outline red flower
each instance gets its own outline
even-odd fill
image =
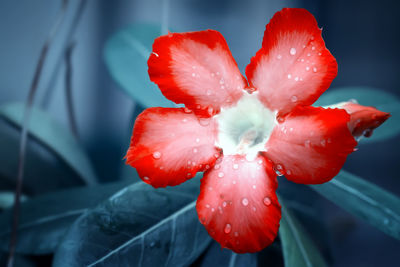
[[[135,124],[130,147],[127,153],[127,163],[136,168],[143,181],[155,187],[175,186],[193,177],[198,172],[204,172],[196,208],[200,220],[210,235],[222,245],[238,253],[256,252],[271,244],[276,237],[281,216],[280,206],[275,192],[277,187],[277,173],[296,183],[317,184],[327,182],[339,172],[348,154],[352,152],[357,143],[349,130],[351,117],[345,110],[309,106],[327,89],[337,73],[337,61],[326,48],[316,21],[307,10],[286,8],[274,15],[266,27],[262,47],[246,68],[246,74],[249,82],[241,75],[224,38],[219,32],[211,30],[186,33],[172,33],[155,39],[152,53],[148,61],[150,79],[157,84],[164,95],[173,102],[185,104],[186,108],[149,108],[139,115]],[[374,119],[370,119],[369,124],[374,123]]]

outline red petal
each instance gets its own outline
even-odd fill
[[[148,61],[150,79],[158,85],[165,96],[176,103],[183,103],[197,114],[204,116],[209,116],[215,114],[224,106],[230,105],[238,100],[243,93],[243,89],[247,84],[245,78],[241,75],[236,63],[232,56],[225,40],[219,32],[211,30],[194,32],[184,33],[173,33],[157,38],[153,45],[153,52]]]
[[[296,107],[285,119],[285,121],[277,125],[274,129],[266,145],[266,156],[275,163],[275,169],[281,172],[290,180],[297,183],[316,184],[327,182],[337,174],[344,163],[348,154],[352,153],[357,143],[351,134],[347,126],[350,117],[344,110],[336,109],[329,109],[310,107]]]
[[[276,13],[266,27],[264,35],[262,47],[251,60],[250,64],[246,67],[246,74],[251,85],[259,90],[259,98],[268,107],[272,110],[278,110],[281,114],[285,114],[298,105],[310,105],[315,102],[320,95],[329,87],[332,81],[337,76],[337,64],[335,59],[327,49],[321,35],[321,32],[315,19],[306,9],[285,8],[281,11]]]
[[[275,192],[277,187],[277,183],[276,174],[273,172],[271,163],[265,160],[263,156],[259,156],[253,161],[249,162],[243,156],[235,155],[229,155],[217,160],[217,164],[205,174],[201,182],[201,189],[196,206],[199,218],[202,224],[204,224],[208,232],[222,247],[226,247],[237,253],[257,252],[269,245],[274,241],[278,231],[281,215],[280,206]]]
[[[370,137],[374,129],[378,127],[390,117],[390,114],[376,109],[377,108],[367,106],[363,106],[352,102],[346,102],[339,106],[339,107],[346,110],[348,114],[350,114],[351,118],[349,124],[348,123],[349,128],[353,135],[357,137],[360,136]]]
[[[126,156],[128,164],[137,169],[139,176],[147,183],[155,187],[164,187],[168,185],[172,186],[177,185],[193,177],[199,171],[203,171],[209,168],[220,154],[214,145],[216,133],[216,127],[211,119],[203,119],[200,123],[197,117],[192,113],[185,113],[184,108],[149,108],[139,115],[136,120],[130,146]]]

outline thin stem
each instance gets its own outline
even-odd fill
[[[65,79],[65,86],[66,100],[68,117],[71,130],[75,137],[78,138],[78,133],[76,121],[74,113],[73,101],[72,92],[72,77],[73,73],[72,64],[72,53],[75,47],[75,43],[71,42],[69,46],[67,48],[65,55],[66,68]]]
[[[23,182],[24,166],[28,133],[28,127],[33,101],[37,90],[45,60],[52,40],[61,25],[66,13],[68,1],[67,0],[63,0],[61,9],[55,23],[51,29],[41,51],[29,92],[25,107],[22,125],[19,148],[18,167],[16,185],[14,202],[12,228],[9,247],[9,254],[7,264],[8,267],[14,266],[14,257],[17,241],[17,231],[19,222],[20,200]]]
[[[65,39],[64,45],[61,51],[61,55],[55,60],[55,65],[50,76],[50,79],[45,89],[45,93],[43,94],[43,98],[40,102],[41,107],[47,107],[51,98],[52,94],[54,91],[53,89],[55,85],[59,72],[63,62],[65,53],[68,48],[67,46],[71,43],[72,38],[78,25],[83,12],[86,5],[87,0],[80,0],[79,5],[76,11],[72,20],[72,24],[69,29]]]

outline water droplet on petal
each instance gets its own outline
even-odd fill
[[[297,102],[298,99],[296,95],[294,95],[291,97],[291,101],[294,103]]]
[[[206,208],[210,208],[210,205],[208,204],[205,205]]]
[[[158,151],[157,151],[153,153],[153,157],[156,159],[160,159],[161,157],[161,153]]]
[[[299,79],[297,76],[293,79],[296,81],[300,80]]]
[[[269,206],[271,203],[271,199],[269,197],[265,197],[263,200],[263,203],[267,206]]]
[[[192,77],[195,77],[197,75],[194,73],[192,73]]]
[[[213,111],[213,108],[212,107],[208,107],[208,111],[209,115],[212,115]]]
[[[228,204],[224,201],[222,204],[223,207],[226,207],[227,205]]]
[[[219,179],[220,178],[224,177],[224,173],[223,172],[219,172],[218,175]]]
[[[277,56],[277,59],[281,59],[282,57],[279,53]]]
[[[227,223],[224,229],[224,232],[227,234],[231,232],[231,226],[228,222],[228,225]]]
[[[283,176],[284,174],[284,169],[282,165],[280,164],[276,164],[275,166],[274,164],[274,169],[277,175],[279,176]]]
[[[234,232],[234,236],[237,237],[239,236],[238,232]]]
[[[311,70],[310,69],[309,65],[308,67],[307,65],[305,69],[307,70],[305,71],[307,71]]]
[[[322,141],[320,142],[323,147],[327,146],[326,145],[326,140],[322,139],[324,140],[320,140]]]
[[[253,185],[252,188],[255,189],[256,189],[256,185]]]
[[[306,140],[305,143],[305,147],[310,148],[311,146],[311,141],[310,140]]]
[[[216,170],[220,168],[220,166],[221,165],[217,164],[214,166],[214,170],[215,168]]]
[[[314,73],[317,72],[317,68],[315,67],[313,67],[313,71]]]
[[[142,178],[146,181],[150,180],[150,178],[146,176]]]
[[[239,165],[237,164],[233,164],[233,169],[238,169],[239,167]]]
[[[211,90],[207,90],[206,93],[209,97],[212,93],[212,91]]]
[[[296,53],[296,49],[295,48],[291,48],[290,50],[290,54],[293,55],[297,54]]]
[[[250,203],[249,202],[247,198],[243,198],[242,201],[241,201],[244,206],[246,206]]]
[[[233,179],[232,184],[236,184],[236,180],[234,180]]]
[[[195,147],[193,150],[193,153],[197,153],[198,151],[197,147],[196,149]]]
[[[289,74],[287,75],[288,79],[291,79],[293,77],[291,76],[293,75]]]
[[[315,50],[315,46],[312,46],[312,50]]]
[[[181,121],[184,123],[188,122],[187,121],[187,119],[185,118]]]
[[[214,212],[216,210],[213,208],[211,208],[211,212]]]

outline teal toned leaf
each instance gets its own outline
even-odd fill
[[[400,133],[400,99],[390,93],[377,89],[366,87],[344,87],[333,90],[329,90],[320,97],[318,101],[313,105],[318,106],[326,106],[353,99],[357,100],[359,104],[367,106],[372,106],[382,111],[391,113],[391,117],[375,130],[371,138],[363,138],[361,143],[365,141],[372,142],[394,137]]]
[[[158,25],[140,24],[135,24],[116,33],[107,41],[104,52],[104,58],[111,75],[124,91],[136,101],[145,107],[155,106],[174,107],[174,103],[166,99],[156,85],[149,80],[147,61],[152,50],[152,45],[154,41],[160,34],[160,28]]]
[[[285,267],[293,267],[291,266],[302,267],[304,266],[309,267],[313,266],[318,267],[328,266],[327,265],[322,256],[315,245],[309,237],[303,228],[299,223],[290,210],[285,207],[283,199],[279,198],[282,208],[282,218],[280,224],[279,234],[281,241]]]
[[[311,185],[312,189],[344,209],[353,214],[368,222],[382,231],[391,236],[400,239],[400,199],[397,197],[373,184],[347,172],[342,170],[336,177],[329,182],[321,185]]]
[[[128,181],[124,182],[105,184],[71,189],[47,194],[32,198],[26,201],[21,204],[19,225],[18,230],[18,240],[16,250],[18,253],[29,254],[46,254],[53,253],[64,235],[72,223],[89,208],[92,208],[122,188],[128,185]],[[0,213],[0,248],[4,251],[8,251],[9,239],[11,230],[10,225],[14,211],[10,209]]]
[[[198,220],[195,205],[199,190],[198,178],[194,178],[178,186],[165,189],[156,189],[144,183],[137,183],[118,192],[101,205],[87,212],[76,221],[68,232],[55,255],[53,264],[58,267],[63,266],[188,266],[204,251],[210,242],[210,238],[204,228]]]
[[[96,180],[91,164],[85,152],[70,132],[57,123],[46,113],[38,109],[33,108],[31,113],[29,125],[29,138],[25,163],[25,173],[24,186],[29,189],[29,193],[40,193],[50,191],[62,187],[84,184],[94,184]],[[17,170],[20,132],[24,109],[24,105],[20,103],[4,105],[0,107],[0,147],[2,147],[0,154],[0,177],[9,184],[13,184],[16,176]]]
[[[226,249],[221,249],[221,245],[219,245],[216,241],[212,241],[212,243],[205,253],[199,265],[201,267],[217,266],[238,267],[243,267],[241,266],[250,267],[257,267],[257,254],[253,253],[239,254],[233,252],[233,251]]]

